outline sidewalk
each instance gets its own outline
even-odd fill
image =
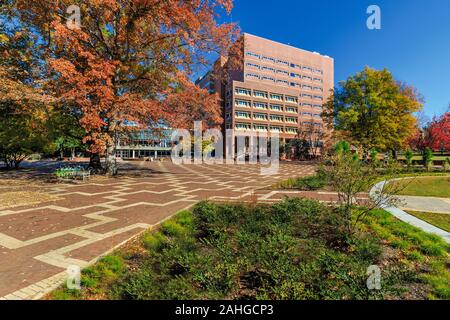
[[[395,197],[401,201],[398,207],[404,210],[408,210],[424,212],[437,213],[450,214],[450,199],[446,198],[431,197],[411,196],[397,196]]]

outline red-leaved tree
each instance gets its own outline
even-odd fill
[[[106,153],[106,171],[111,174],[115,174],[115,147],[117,139],[123,131],[143,127],[165,119],[170,125],[185,127],[194,120],[202,120],[208,125],[221,124],[219,100],[217,96],[211,96],[205,91],[189,83],[188,79],[196,66],[207,63],[205,56],[212,52],[225,53],[238,34],[235,24],[218,24],[218,12],[230,13],[233,0],[192,0],[188,1],[172,0],[38,0],[32,1],[18,0],[16,6],[21,18],[31,22],[40,33],[47,49],[46,57],[56,93],[66,102],[76,106],[81,114],[80,124],[86,131],[84,142],[88,144],[92,153],[91,164],[99,164],[99,155]],[[81,14],[80,25],[68,24],[66,18],[71,15],[66,11],[70,5],[77,5]]]
[[[446,151],[450,150],[450,112],[448,112],[439,117],[435,117],[431,122],[427,128],[425,134],[425,142],[426,146],[436,151]]]

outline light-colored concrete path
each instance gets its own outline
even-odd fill
[[[380,205],[381,208],[389,212],[393,215],[399,219],[416,227],[423,230],[423,231],[441,236],[446,242],[450,244],[450,233],[445,231],[411,215],[397,207],[391,204],[389,200]],[[371,190],[369,194],[372,199],[377,199],[381,191],[387,182],[383,181],[376,184]],[[430,212],[430,209],[422,210],[418,210],[416,206],[415,208],[410,210],[414,210]],[[412,197],[415,198],[422,198],[420,197]]]
[[[396,196],[400,201],[399,208],[406,210],[419,211],[426,212],[450,214],[450,199],[444,198],[433,197],[411,196],[400,196]]]

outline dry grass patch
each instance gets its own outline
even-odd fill
[[[58,199],[62,199],[56,196],[38,192],[26,191],[18,191],[16,192],[6,192],[0,194],[0,209],[3,209],[20,206],[38,204],[43,202],[60,200]]]

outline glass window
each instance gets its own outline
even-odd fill
[[[266,114],[256,113],[254,115],[253,113],[253,118],[257,120],[267,120],[267,116]]]
[[[283,101],[283,96],[281,95],[275,94],[271,94],[270,97],[270,99],[274,100]]]
[[[270,110],[277,111],[282,111],[282,107],[281,105],[271,104],[270,106]]]
[[[235,92],[236,92],[237,95],[240,95],[251,96],[251,90],[242,88],[236,88]]]
[[[252,52],[247,52],[246,54],[247,56],[255,58],[260,59],[260,55]]]
[[[285,99],[286,102],[295,103],[299,102],[297,101],[299,100],[295,97],[290,96],[286,96]]]
[[[247,78],[252,79],[258,80],[260,79],[259,75],[250,73],[247,73],[246,76]]]
[[[254,96],[257,97],[262,98],[266,98],[268,97],[268,93],[266,92],[260,91],[256,91],[255,89],[254,94]]]
[[[246,100],[236,100],[235,103],[236,106],[241,107],[251,107],[251,102]]]
[[[250,113],[246,112],[239,111],[235,112],[235,116],[238,118],[243,118],[250,119]]]
[[[254,102],[254,108],[259,109],[267,109],[267,104],[258,102]]]

